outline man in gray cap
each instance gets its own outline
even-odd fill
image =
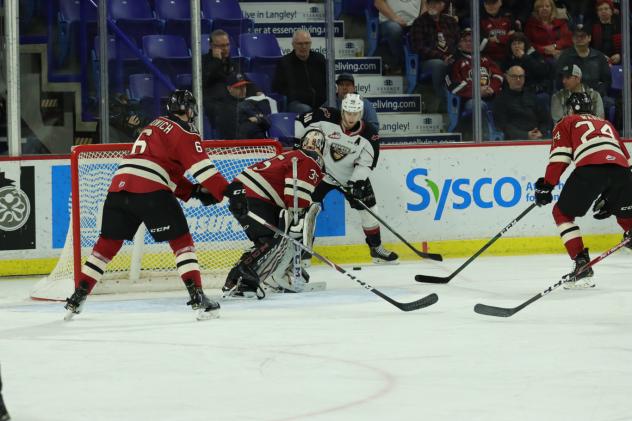
[[[563,88],[554,94],[551,99],[551,117],[554,123],[556,123],[569,113],[565,103],[573,92],[586,92],[591,99],[593,105],[592,114],[602,118],[605,117],[603,102],[601,95],[595,90],[587,86],[582,83],[582,72],[578,65],[565,65],[561,70]]]
[[[340,109],[342,100],[348,93],[356,93],[355,81],[352,74],[342,73],[336,78],[336,108]],[[379,132],[379,123],[376,111],[371,102],[365,98],[361,98],[364,104],[364,113],[362,117],[366,122],[370,124]]]

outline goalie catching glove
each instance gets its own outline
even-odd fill
[[[208,206],[213,205],[218,203],[214,196],[205,188],[200,184],[195,184],[191,193],[191,197],[199,200],[204,206]]]
[[[553,198],[551,193],[554,187],[547,183],[544,178],[541,177],[536,181],[535,186],[535,202],[537,206],[543,206],[551,203]]]
[[[228,185],[224,193],[224,194],[229,200],[229,210],[237,220],[244,218],[247,215],[249,210],[246,195],[245,187],[240,181],[234,181]]]

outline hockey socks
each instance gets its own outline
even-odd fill
[[[200,270],[192,238],[190,233],[186,233],[181,236],[173,240],[169,241],[170,246],[174,252],[177,270],[180,277],[186,283],[187,280],[192,280],[197,288],[201,288],[202,286]]]
[[[90,293],[96,284],[102,277],[108,264],[120,250],[124,240],[114,240],[105,238],[100,236],[95,245],[91,254],[83,265],[81,270],[82,274],[82,280],[86,281],[88,289],[88,294]]]

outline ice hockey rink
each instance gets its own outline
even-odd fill
[[[406,262],[397,266],[366,266],[352,273],[398,301],[411,301],[435,291],[440,300],[430,307],[406,314],[327,266],[312,267],[312,280],[329,282],[327,292],[273,295],[262,301],[224,301],[221,318],[198,323],[186,305],[187,292],[138,296],[90,297],[83,314],[64,323],[62,303],[30,302],[27,292],[36,280],[0,279],[0,352],[5,400],[14,421],[104,421],[179,420],[196,421],[367,420],[632,421],[632,254],[623,249],[595,266],[597,287],[587,291],[566,291],[560,288],[508,319],[477,315],[472,308],[477,303],[514,307],[556,282],[572,265],[565,255],[478,258],[447,285],[418,284],[412,278],[418,273],[447,276],[466,259],[449,259],[444,262]]]

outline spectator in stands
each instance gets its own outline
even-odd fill
[[[583,83],[598,91],[603,99],[611,85],[611,74],[607,59],[602,52],[590,47],[591,36],[587,27],[578,24],[573,31],[573,46],[564,50],[560,56],[557,63],[558,74],[561,68],[575,64],[581,69]]]
[[[526,87],[531,89],[537,93],[546,93],[551,94],[553,83],[552,77],[554,69],[553,65],[549,62],[533,48],[524,33],[520,32],[515,32],[509,37],[508,44],[508,59],[503,63],[502,67],[506,72],[511,67],[517,65],[524,69],[526,76]]]
[[[445,2],[441,0],[428,0],[428,11],[419,16],[413,23],[411,30],[411,37],[412,49],[420,55],[422,73],[430,73],[437,107],[430,107],[429,112],[445,112],[446,107],[444,98],[445,80],[449,68],[454,62],[459,36],[459,27],[456,19],[444,13]],[[426,101],[427,105],[432,102]]]
[[[530,89],[525,87],[526,71],[521,67],[516,65],[509,68],[505,74],[507,85],[496,98],[493,103],[493,114],[496,126],[503,131],[505,140],[535,140],[543,138],[550,128],[549,118],[545,109],[538,104],[538,100],[534,92]]]
[[[228,76],[240,72],[239,62],[230,57],[230,39],[228,34],[222,29],[217,29],[210,34],[210,48],[207,54],[202,57],[202,73],[204,101],[204,110],[211,123],[215,124],[215,119],[212,113],[215,107],[213,105],[215,101],[222,100],[227,97],[226,82]]]
[[[511,13],[514,18],[520,23],[520,29],[515,29],[517,30],[524,31],[525,25],[532,12],[533,8],[533,0],[503,0],[503,7]]]
[[[374,0],[374,6],[379,12],[379,30],[380,40],[384,40],[388,46],[388,54],[383,56],[384,66],[384,74],[389,75],[402,75],[403,49],[402,36],[407,33],[413,21],[421,14],[422,8],[422,4],[421,0]]]
[[[141,129],[147,125],[152,119],[143,112],[141,105],[135,102],[131,102],[125,93],[115,93],[110,96],[109,109],[109,119],[110,123],[108,143],[121,143],[134,142],[140,133]],[[96,135],[100,136],[100,129],[97,127]],[[153,101],[153,97],[149,100]]]
[[[272,86],[273,91],[287,96],[287,110],[291,112],[302,113],[311,111],[325,102],[327,89],[326,84],[327,67],[325,58],[321,53],[311,50],[312,41],[309,32],[303,30],[299,30],[294,33],[292,42],[293,50],[282,58],[277,66]]]
[[[225,88],[229,94],[214,102],[214,108],[213,112],[216,117],[216,123],[214,127],[217,131],[218,139],[238,139],[240,131],[239,107],[246,97],[246,86],[250,83],[242,74],[238,73],[229,75],[225,83]]]
[[[590,96],[593,106],[592,114],[602,118],[605,118],[604,108],[602,98],[598,92],[582,83],[582,72],[578,65],[573,64],[562,67],[562,81],[564,88],[554,94],[551,100],[551,116],[555,124],[567,114],[568,110],[565,104],[572,92],[585,92]]]
[[[525,33],[536,50],[547,58],[553,60],[558,58],[562,50],[572,45],[572,37],[566,20],[557,17],[557,9],[553,0],[535,0],[533,8],[533,14],[528,20],[525,26]]]
[[[520,23],[515,20],[511,14],[503,8],[503,0],[484,0],[483,4],[484,9],[481,15],[481,20],[480,24],[481,30],[481,52],[493,60],[499,65],[507,59],[508,54],[507,45],[509,37],[520,28]]]
[[[345,73],[338,75],[336,82],[336,108],[341,109],[341,103],[345,96],[350,93],[356,93],[355,81],[353,75]],[[378,133],[379,131],[379,123],[376,111],[372,103],[365,98],[361,98],[364,104],[362,117],[365,121],[373,126]],[[322,105],[326,107],[326,104]]]
[[[591,36],[591,47],[605,54],[608,58],[609,64],[620,64],[621,60],[621,23],[619,15],[614,16],[614,8],[612,0],[597,0],[596,5],[596,11],[598,20],[592,25]]]
[[[457,58],[452,67],[451,75],[446,78],[448,88],[451,92],[460,96],[466,101],[465,106],[466,109],[472,109],[473,82],[471,78],[472,68],[471,58],[472,48],[472,36],[470,28],[466,28],[461,32],[461,36],[458,47],[459,51]],[[483,110],[487,107],[486,101],[491,101],[501,90],[503,82],[503,77],[500,69],[494,61],[485,56],[481,55],[480,74],[481,96],[483,100]]]

